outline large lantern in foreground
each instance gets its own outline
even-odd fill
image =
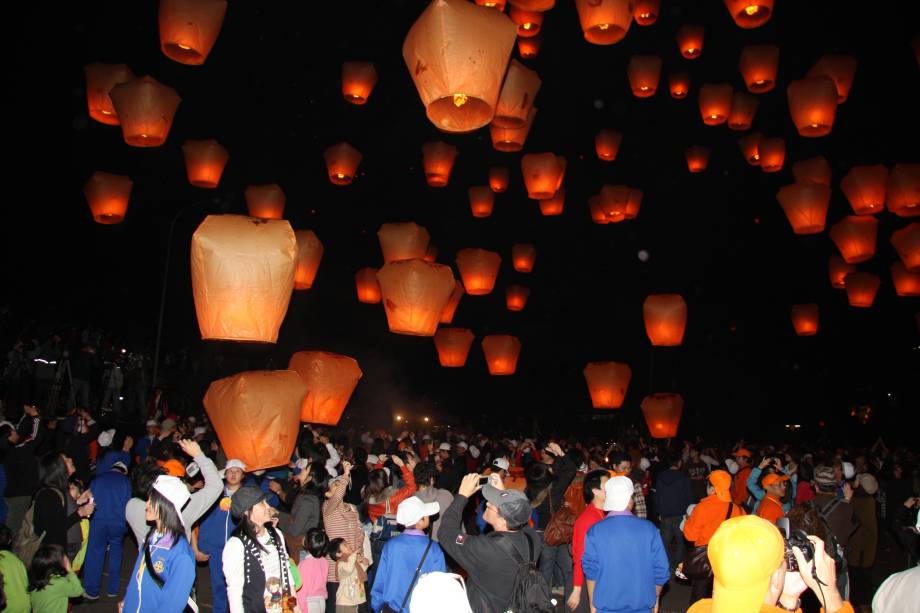
[[[595,147],[598,158],[604,161],[613,161],[616,159],[620,145],[622,141],[622,134],[618,131],[606,129],[602,129],[597,134],[595,138]]]
[[[485,218],[491,216],[494,206],[495,195],[489,186],[472,186],[468,189],[468,193],[472,215],[477,218]]]
[[[709,125],[717,125],[725,123],[731,111],[732,100],[733,96],[733,90],[731,84],[712,84],[708,83],[701,86],[698,96],[698,102],[701,115],[704,124]]]
[[[482,249],[469,248],[458,251],[456,258],[456,263],[462,279],[466,292],[471,295],[487,295],[493,290],[501,261],[500,254]]]
[[[792,167],[792,172],[796,182],[811,182],[821,184],[830,187],[831,183],[831,170],[830,165],[826,158],[820,155],[815,157],[795,162]]]
[[[448,184],[454,162],[458,152],[457,148],[452,145],[439,141],[425,143],[422,148],[423,154],[423,163],[426,180],[429,186],[436,187],[444,187]]]
[[[914,222],[903,228],[892,233],[890,240],[908,271],[913,272],[920,272],[920,223]]]
[[[868,308],[872,306],[881,282],[880,278],[874,274],[866,272],[854,272],[847,275],[845,279],[846,288],[849,304],[852,306],[862,308]]]
[[[489,185],[493,192],[498,193],[502,193],[506,191],[508,187],[510,175],[510,172],[508,168],[503,166],[491,166],[489,174]]]
[[[359,302],[369,304],[378,304],[381,300],[381,293],[379,284],[376,277],[377,269],[370,267],[366,267],[359,270],[355,275],[357,295]]]
[[[878,220],[871,216],[858,216],[852,215],[844,218],[831,227],[829,234],[836,245],[845,261],[850,265],[867,261],[875,255],[878,226]]]
[[[356,61],[347,61],[342,63],[342,95],[346,101],[356,105],[364,105],[367,101],[377,82],[378,78],[376,68],[372,62]]]
[[[204,396],[203,403],[209,419],[227,456],[241,460],[250,471],[288,465],[299,434],[301,403],[307,390],[299,374],[291,370],[274,371],[249,371],[212,382]]]
[[[887,192],[887,206],[890,211],[901,217],[911,217],[920,216],[920,163],[909,164],[905,163],[899,163],[894,166],[889,174],[886,188]]]
[[[481,344],[490,375],[512,375],[515,371],[521,348],[521,344],[518,338],[510,335],[491,335],[484,337]]]
[[[787,88],[787,96],[790,113],[800,135],[807,137],[819,137],[829,134],[833,126],[837,104],[837,91],[832,78],[825,76],[818,76],[792,81]]]
[[[434,336],[434,342],[439,358],[440,366],[456,368],[465,366],[472,343],[475,337],[469,329],[463,328],[439,328]]]
[[[447,324],[451,324],[461,299],[465,293],[464,285],[459,280],[455,280],[455,286],[448,301],[443,308],[439,319],[439,323]]]
[[[749,29],[758,27],[766,23],[771,18],[773,10],[774,0],[724,0],[724,4],[735,22],[740,28]]]
[[[821,57],[812,67],[807,74],[808,77],[826,76],[831,78],[834,82],[837,93],[837,103],[841,104],[846,101],[853,82],[858,63],[857,58],[853,56],[828,54]]]
[[[386,263],[377,273],[390,332],[418,336],[432,336],[437,328],[441,314],[454,289],[455,283],[450,267],[417,259]]]
[[[841,181],[840,187],[854,211],[858,215],[869,215],[881,212],[884,208],[886,197],[886,185],[888,177],[888,168],[880,163],[876,165],[853,166]]]
[[[292,354],[288,368],[300,376],[307,389],[301,405],[300,420],[304,422],[321,424],[333,426],[337,425],[356,386],[363,374],[356,360],[347,356],[321,351],[303,351]]]
[[[268,184],[266,185],[251,185],[246,188],[244,192],[244,196],[247,203],[248,212],[250,216],[263,219],[283,219],[284,211],[286,201],[286,197],[280,186],[276,184]]]
[[[694,145],[684,150],[688,168],[691,173],[700,173],[705,171],[708,165],[710,151],[708,147],[698,145]]]
[[[182,146],[188,179],[191,184],[196,187],[213,189],[217,187],[229,157],[227,150],[214,139],[207,140],[188,140]]]
[[[516,152],[522,149],[530,130],[537,112],[537,107],[532,107],[529,114],[527,123],[522,128],[503,128],[499,127],[494,124],[490,124],[490,134],[494,149],[505,152]]]
[[[227,8],[227,0],[159,0],[159,24],[160,46],[163,53],[168,57],[179,63],[189,65],[203,65],[219,34]]]
[[[121,223],[125,216],[134,182],[129,177],[96,171],[88,180],[84,186],[84,194],[89,205],[94,220],[101,224],[114,224]]]
[[[329,178],[332,183],[338,185],[347,185],[351,183],[357,171],[358,166],[362,159],[362,154],[355,148],[346,142],[341,142],[326,149],[324,153],[324,157]]]
[[[843,289],[846,287],[845,282],[846,275],[856,271],[856,267],[845,262],[841,256],[830,256],[828,263],[828,273],[832,287],[839,289]]]
[[[109,93],[116,84],[127,82],[136,78],[133,72],[124,64],[107,64],[94,62],[85,66],[87,105],[88,113],[91,118],[106,125],[119,125],[119,120]]]
[[[403,46],[403,56],[429,118],[436,127],[447,132],[470,132],[484,126],[492,120],[505,72],[518,30],[514,23],[503,13],[460,0],[433,0],[408,31]]]
[[[519,285],[513,284],[506,287],[506,306],[509,311],[522,311],[525,307],[530,294],[530,289]]]
[[[739,60],[739,68],[748,90],[753,93],[764,93],[770,91],[774,88],[778,71],[779,53],[779,47],[772,44],[764,45],[750,45],[743,48]]]
[[[168,136],[175,113],[181,100],[174,89],[160,83],[151,77],[146,76],[117,84],[110,90],[109,94],[121,126],[124,140],[129,145],[139,147],[153,147],[162,145]]]
[[[771,137],[760,140],[758,147],[760,165],[762,170],[767,173],[777,172],[781,170],[784,164],[786,150],[784,138],[778,137]]]
[[[678,346],[682,344],[687,318],[687,304],[680,294],[650,294],[643,303],[643,315],[647,335],[653,346]]]
[[[541,85],[541,81],[536,71],[527,68],[512,58],[505,78],[492,122],[498,127],[519,128],[524,126],[527,122],[530,110]]]
[[[405,222],[401,223],[383,223],[377,233],[385,263],[424,257],[430,241],[430,235],[425,228],[413,222]]]
[[[669,74],[669,88],[672,98],[677,99],[682,99],[686,98],[689,92],[690,84],[690,75],[684,72]]]
[[[512,263],[515,271],[525,273],[530,273],[533,269],[536,256],[536,249],[533,244],[523,243],[519,243],[512,246]]]
[[[566,158],[550,153],[543,153],[535,154],[531,153],[523,156],[521,160],[522,174],[529,198],[538,200],[550,198],[558,191],[562,184],[566,168]]]
[[[676,437],[684,403],[682,395],[671,393],[655,393],[644,398],[640,405],[647,425],[652,437],[660,439]]]
[[[727,121],[729,129],[737,131],[744,131],[749,129],[759,106],[759,102],[758,98],[745,92],[738,91],[733,93],[731,108]]]
[[[817,304],[814,303],[794,304],[791,309],[791,318],[794,329],[798,336],[812,336],[817,333],[819,324],[819,309]]]
[[[324,250],[322,243],[312,230],[296,230],[295,234],[297,245],[297,259],[295,272],[294,285],[295,290],[311,289],[316,276]]]
[[[554,216],[561,215],[564,209],[565,199],[565,188],[560,188],[555,195],[548,199],[539,200],[539,205],[542,216]]]
[[[892,279],[897,295],[905,297],[920,296],[920,272],[908,272],[903,263],[899,261],[892,264],[890,268]]]
[[[637,97],[644,98],[653,96],[656,92],[659,84],[662,65],[662,61],[660,57],[655,55],[633,55],[630,59],[627,68],[627,73],[632,93]]]
[[[594,44],[603,45],[615,44],[624,38],[633,20],[633,5],[631,0],[577,0],[575,2],[584,36],[587,41]]]
[[[815,183],[808,182],[806,183],[796,183],[782,187],[777,194],[777,198],[792,227],[795,234],[814,234],[822,232],[825,227],[826,217],[831,195],[831,190],[828,186]]]
[[[259,219],[236,215],[209,215],[198,227],[192,237],[191,254],[192,289],[202,339],[245,341],[275,343],[287,309],[294,283],[297,249],[295,234],[287,221]]]
[[[694,59],[700,56],[703,48],[704,34],[704,27],[700,25],[682,24],[677,31],[676,38],[679,49],[682,55],[686,59]]]
[[[631,378],[631,369],[628,364],[615,362],[591,362],[584,368],[583,372],[592,401],[592,407],[596,409],[616,409],[621,407],[625,398]]]

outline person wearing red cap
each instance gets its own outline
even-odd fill
[[[785,475],[777,473],[772,473],[765,476],[762,482],[763,487],[766,491],[766,495],[761,502],[757,511],[757,516],[764,518],[771,523],[775,524],[777,520],[785,515],[782,500],[786,492],[786,487],[789,477]]]
[[[752,453],[748,450],[744,448],[740,448],[732,454],[739,467],[739,469],[735,477],[731,492],[732,492],[732,501],[737,505],[743,505],[749,497],[749,493],[747,489],[747,480],[752,470],[751,461]]]

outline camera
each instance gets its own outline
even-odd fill
[[[791,572],[795,572],[799,571],[798,563],[792,551],[793,547],[798,547],[801,551],[806,561],[813,561],[815,554],[814,544],[808,537],[807,533],[800,529],[790,529],[789,518],[779,518],[776,523],[784,538],[785,549],[784,554],[786,562],[787,571]],[[817,578],[813,567],[813,575]]]
[[[489,476],[480,476],[478,483],[480,487],[484,486],[488,484],[489,478]]]

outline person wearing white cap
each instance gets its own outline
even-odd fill
[[[430,526],[430,517],[440,512],[438,503],[428,503],[415,496],[409,496],[398,505],[396,519],[399,524],[407,527],[402,534],[388,541],[384,547],[379,561],[371,594],[372,611],[377,612],[387,607],[393,611],[404,611],[419,574],[426,572],[446,572],[447,568],[444,556],[439,544],[433,541],[424,531]]]
[[[468,598],[464,581],[460,575],[444,572],[433,572],[422,575],[417,582],[409,604],[409,613],[428,613],[435,611],[442,613],[472,613]]]
[[[151,446],[156,439],[159,432],[159,423],[155,420],[150,419],[146,423],[146,432],[145,436],[137,440],[132,451],[134,455],[138,457],[140,461],[146,460]]]
[[[186,529],[182,517],[182,509],[188,504],[190,497],[187,487],[179,478],[162,475],[153,483],[146,505],[146,519],[155,525],[154,530],[149,533],[138,555],[124,599],[118,609],[126,612],[155,613],[178,612],[185,610],[195,578],[195,561],[193,551],[185,535]]]
[[[88,599],[92,600],[99,597],[102,585],[103,565],[106,559],[106,550],[108,549],[107,595],[116,597],[120,594],[121,584],[121,573],[124,539],[126,533],[125,512],[126,506],[131,496],[131,484],[126,475],[128,466],[118,459],[106,471],[97,474],[89,486],[97,507],[89,522],[89,532],[82,581]]]

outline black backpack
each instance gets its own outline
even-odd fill
[[[536,560],[534,556],[534,545],[532,536],[526,532],[522,532],[523,536],[527,539],[529,550],[528,560],[524,560],[518,551],[507,538],[508,533],[502,532],[497,539],[498,545],[511,556],[518,566],[509,601],[504,609],[504,613],[554,613],[556,605],[545,579],[536,564]]]

